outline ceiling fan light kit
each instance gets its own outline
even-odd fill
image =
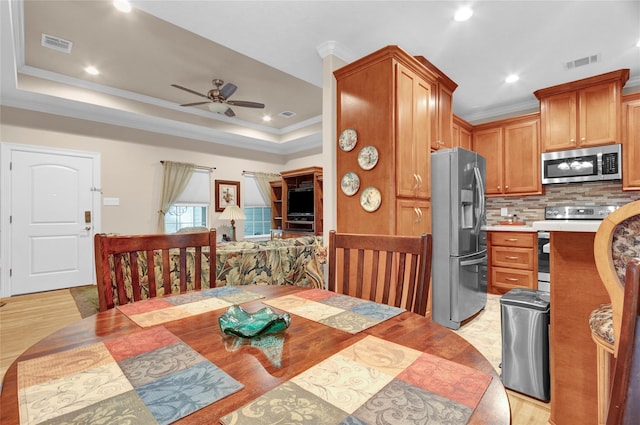
[[[217,102],[212,102],[207,105],[208,109],[212,112],[222,114],[229,108],[226,104]]]
[[[241,101],[227,100],[236,90],[238,87],[231,83],[224,84],[223,80],[219,79],[213,79],[212,82],[215,88],[209,90],[206,95],[185,87],[175,84],[171,84],[171,86],[188,92],[195,95],[208,99],[207,101],[188,103],[179,106],[197,106],[206,104],[209,110],[215,113],[224,114],[230,118],[236,115],[229,105],[235,106],[261,109],[266,106],[262,103],[247,101]]]

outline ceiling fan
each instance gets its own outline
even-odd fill
[[[208,99],[208,101],[196,102],[192,103],[182,104],[179,106],[194,106],[207,104],[208,108],[213,112],[223,114],[230,117],[236,116],[234,111],[227,105],[254,108],[264,108],[265,104],[256,102],[235,100],[226,100],[236,91],[237,86],[231,83],[224,84],[223,80],[213,78],[212,83],[216,87],[210,90],[206,95],[176,84],[171,84],[171,86]]]

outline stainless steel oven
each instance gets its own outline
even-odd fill
[[[550,270],[549,266],[550,242],[550,236],[549,232],[539,231],[537,235],[538,237],[538,290],[548,292],[550,292]]]
[[[545,220],[601,220],[619,207],[612,205],[607,206],[567,206],[545,207]],[[550,256],[551,246],[550,233],[547,231],[538,231],[538,290],[549,292],[553,283],[550,278]]]

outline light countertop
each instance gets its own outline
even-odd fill
[[[600,220],[547,220],[543,221],[532,222],[532,226],[535,231],[541,230],[546,231],[578,232],[596,232],[602,221]]]
[[[488,225],[483,227],[484,230],[489,231],[503,231],[532,232],[538,232],[530,225]]]

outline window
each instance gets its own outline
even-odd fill
[[[253,236],[269,236],[271,227],[271,215],[270,200],[265,200],[259,191],[255,177],[246,173],[244,177],[244,186],[243,191],[244,195],[244,211],[246,218],[244,225],[244,234],[245,238],[250,238]]]
[[[189,227],[209,227],[208,223],[210,199],[211,190],[210,185],[210,172],[207,170],[195,169],[187,186],[174,203],[165,215],[165,233],[174,233],[182,228]]]

